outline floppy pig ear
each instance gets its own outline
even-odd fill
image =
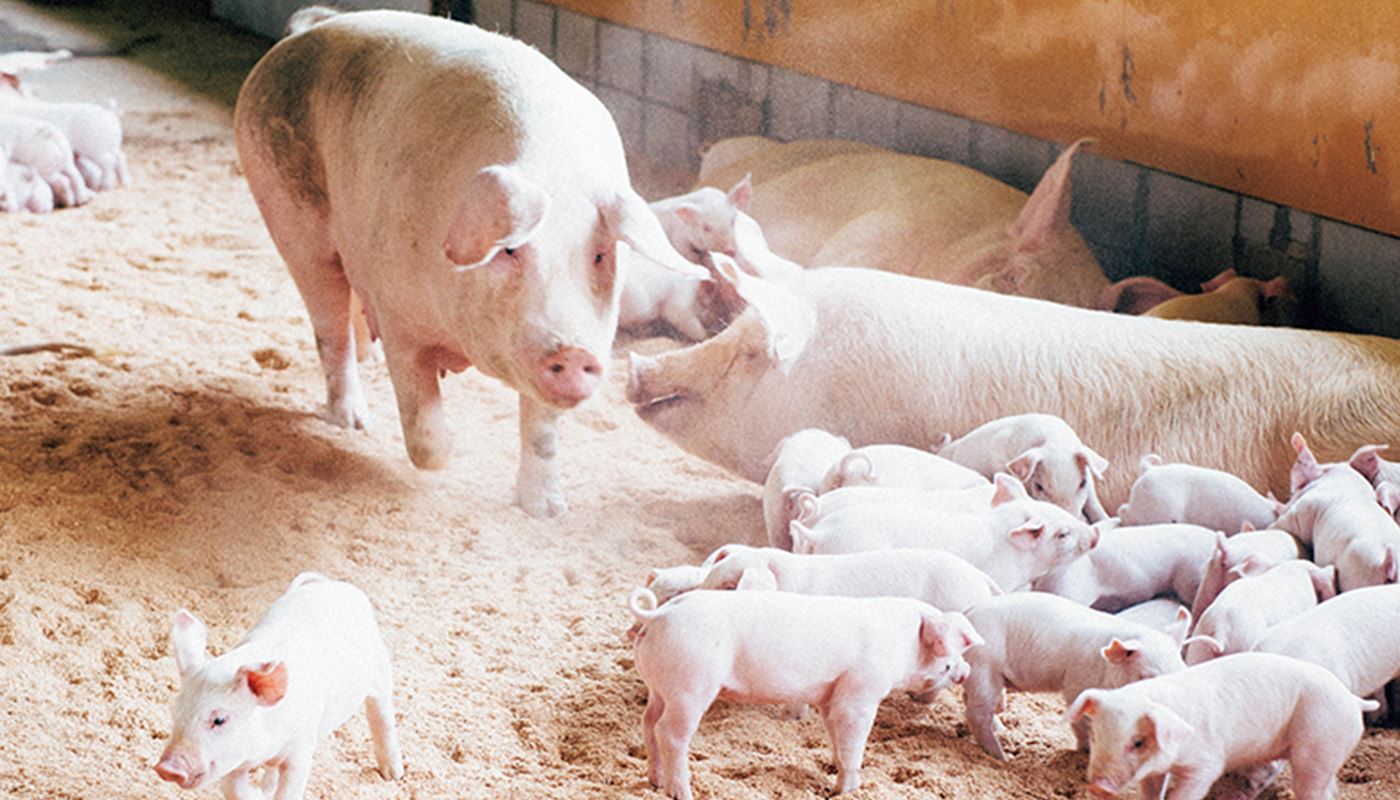
[[[994,477],[995,489],[991,504],[993,508],[1005,503],[1028,498],[1024,487],[1018,480],[1005,473],[997,473]]]
[[[776,578],[768,567],[764,566],[748,567],[743,571],[736,587],[740,591],[777,591]]]
[[[1143,721],[1149,749],[1169,753],[1175,753],[1181,745],[1193,732],[1193,728],[1184,720],[1169,708],[1153,702],[1144,715]]]
[[[746,175],[728,191],[726,196],[731,205],[740,211],[747,211],[752,199],[751,173]]]
[[[1400,485],[1391,481],[1382,481],[1376,489],[1377,502],[1393,517],[1400,508]]]
[[[719,253],[711,253],[717,279],[734,290],[756,313],[765,329],[770,353],[779,363],[785,365],[796,359],[807,347],[814,333],[815,314],[810,304],[782,286],[744,273],[733,259]]]
[[[1029,479],[1043,459],[1043,452],[1041,448],[1035,447],[1027,450],[1006,465],[1007,471],[1023,482]]]
[[[244,682],[261,705],[270,706],[280,702],[286,694],[288,678],[285,662],[277,661],[245,666],[239,669],[235,679],[238,682]]]
[[[535,234],[550,205],[550,197],[542,187],[512,166],[495,165],[481,170],[468,183],[460,206],[448,229],[443,245],[444,252],[452,262],[462,268],[483,266],[501,250],[521,247]]]
[[[1106,470],[1109,466],[1109,462],[1090,448],[1084,447],[1076,453],[1076,460],[1079,464],[1081,468],[1087,466],[1096,478],[1102,479]]]
[[[1100,692],[1096,690],[1085,690],[1079,694],[1067,710],[1065,717],[1068,723],[1073,724],[1084,718],[1092,719],[1100,708]]]
[[[1239,277],[1238,273],[1232,268],[1227,268],[1208,281],[1201,284],[1201,289],[1203,293],[1209,293],[1214,291],[1230,281]]]
[[[685,259],[674,249],[654,212],[637,193],[629,188],[618,195],[600,204],[600,210],[609,229],[615,236],[641,255],[674,272],[697,279],[706,279],[711,276],[706,269]]]
[[[981,636],[974,630],[970,622],[961,614],[953,612],[932,616],[924,616],[921,622],[920,631],[921,642],[932,649],[936,657],[943,657],[961,654],[971,647],[981,645],[985,643]]]
[[[175,615],[172,622],[171,641],[177,668],[182,679],[202,666],[207,657],[207,631],[203,623],[190,612],[182,608]]]

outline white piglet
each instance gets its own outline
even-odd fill
[[[207,657],[205,625],[183,608],[175,616],[171,640],[181,681],[171,738],[155,768],[160,777],[188,790],[221,780],[226,798],[259,797],[251,783],[253,770],[264,769],[261,790],[281,800],[300,800],[304,795],[317,745],[364,706],[367,714],[379,773],[393,781],[404,774],[395,728],[391,663],[368,598],[357,587],[313,573],[302,573],[239,644],[218,658]]]
[[[1079,605],[1065,598],[1034,592],[1008,595],[988,600],[966,611],[969,621],[983,638],[985,644],[968,653],[969,676],[963,687],[968,726],[985,752],[1001,761],[1006,757],[997,735],[996,715],[1006,688],[1028,691],[1060,691],[1068,704],[1087,688],[1112,688],[1186,668],[1178,652],[1190,621],[1187,613],[1179,616],[1170,634]],[[1075,730],[1081,749],[1087,749],[1088,740],[1081,726]]]
[[[1028,413],[1001,418],[984,424],[955,440],[946,434],[936,453],[988,477],[1000,471],[1009,472],[1021,480],[1033,498],[1052,503],[1093,523],[1107,518],[1097,495],[1095,479],[1101,479],[1109,465],[1107,460],[1085,445],[1074,430],[1061,418],[1050,414]]]
[[[64,133],[72,148],[75,164],[87,188],[97,191],[128,185],[131,181],[127,160],[122,150],[122,124],[115,111],[92,103],[70,102],[51,102],[0,92],[0,113],[27,117],[51,123]]]
[[[965,489],[988,485],[988,479],[978,472],[927,451],[908,446],[887,444],[866,446],[853,450],[832,467],[822,481],[819,494],[840,488],[858,486],[876,486],[933,491]]]
[[[1320,665],[1336,675],[1349,690],[1361,696],[1370,696],[1380,692],[1388,682],[1400,677],[1400,585],[1387,585],[1359,589],[1341,594],[1274,626],[1254,647],[1258,651],[1283,655]]]
[[[651,783],[675,800],[691,800],[688,746],[706,710],[717,699],[749,703],[807,704],[819,709],[831,737],[837,771],[836,793],[857,789],[864,751],[880,700],[897,689],[927,695],[967,677],[964,652],[983,642],[962,614],[942,612],[927,604],[904,598],[816,597],[769,591],[691,592],[657,608],[648,590],[639,587],[629,598],[629,609],[643,627],[634,644],[635,666],[649,689],[642,725]]]
[[[1243,480],[1227,472],[1182,463],[1164,464],[1155,454],[1142,458],[1139,477],[1132,486],[1128,502],[1119,507],[1117,515],[1124,525],[1144,525],[1164,523],[1186,523],[1234,534],[1250,526],[1259,530],[1271,526],[1284,507],[1272,497],[1262,495]]]
[[[1360,700],[1327,671],[1314,665],[1275,655],[1252,653],[1235,655],[1112,690],[1087,690],[1076,699],[1066,715],[1072,723],[1086,718],[1091,724],[1088,782],[1095,797],[1116,797],[1140,782],[1144,798],[1160,798],[1170,777],[1170,800],[1203,800],[1223,773],[1268,768],[1276,759],[1289,759],[1296,800],[1328,800],[1335,796],[1336,774],[1363,734],[1362,712],[1376,709],[1376,702]]]
[[[1198,619],[1224,588],[1248,573],[1259,573],[1276,564],[1305,557],[1305,553],[1296,538],[1285,531],[1272,529],[1242,533],[1230,538],[1220,532],[1216,533],[1215,548],[1201,577],[1196,594],[1190,600],[1193,617]]]
[[[1275,625],[1314,607],[1320,602],[1336,596],[1334,566],[1321,567],[1307,560],[1297,559],[1276,565],[1256,574],[1248,574],[1225,587],[1210,605],[1203,610],[1193,631],[1193,637],[1202,637],[1188,645],[1185,657],[1188,664],[1197,664],[1218,656],[1248,651]]]
[[[791,549],[789,522],[797,516],[796,496],[788,493],[802,488],[816,493],[829,468],[852,450],[848,440],[819,429],[807,429],[789,435],[779,442],[771,456],[763,494],[763,510],[769,546]]]
[[[75,163],[72,148],[65,134],[53,124],[42,120],[16,115],[0,113],[0,144],[10,146],[10,160],[30,168],[50,187],[57,206],[71,207],[88,203],[93,197]]]
[[[804,524],[810,527],[825,516],[844,509],[865,506],[898,504],[917,506],[936,510],[969,513],[990,510],[995,488],[991,483],[964,489],[934,490],[909,489],[869,485],[863,486],[847,486],[819,495],[805,488],[789,489],[788,505],[794,509],[794,518],[800,518]]]
[[[1055,594],[1101,610],[1115,611],[1169,592],[1183,600],[1190,600],[1196,595],[1204,568],[1215,546],[1215,532],[1193,525],[1149,525],[1104,529],[1098,543],[1086,556],[1034,581],[1033,589]]]

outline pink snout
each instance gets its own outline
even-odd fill
[[[585,349],[574,347],[565,347],[542,359],[537,366],[536,384],[551,402],[570,406],[578,403],[591,396],[601,382],[603,370],[596,357]]]
[[[179,752],[172,752],[167,750],[155,767],[155,771],[162,780],[174,783],[185,789],[193,788],[201,782],[204,776],[204,772],[187,753]]]
[[[1107,778],[1099,778],[1092,781],[1088,788],[1091,795],[1100,798],[1113,798],[1118,796],[1119,792],[1118,788],[1114,782]]]

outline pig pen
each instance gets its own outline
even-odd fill
[[[80,57],[32,80],[40,97],[101,100],[114,94],[123,108],[135,185],[54,215],[0,215],[2,345],[69,342],[93,348],[0,358],[0,796],[11,798],[146,798],[178,795],[151,770],[165,738],[178,682],[168,636],[171,613],[184,605],[206,621],[216,653],[231,647],[300,570],[312,569],[352,581],[371,595],[395,663],[399,729],[408,775],[397,785],[378,778],[362,714],[336,732],[319,751],[308,795],[315,798],[650,797],[639,725],[646,690],[632,666],[625,596],[650,567],[697,562],[719,544],[762,540],[759,488],[685,454],[637,419],[622,397],[626,350],[671,347],[665,340],[619,341],[605,391],[562,421],[560,462],[573,511],[557,520],[530,520],[511,503],[517,448],[515,393],[472,371],[443,384],[458,455],[443,472],[418,472],[407,461],[383,364],[362,366],[374,424],[367,433],[335,429],[312,416],[325,391],[304,308],[239,175],[231,133],[232,99],[266,44],[170,3],[136,2],[51,10],[0,0],[0,42],[12,47],[71,46]],[[927,708],[899,695],[883,703],[867,751],[860,798],[1084,798],[1085,757],[1076,753],[1056,695],[1010,695],[1004,719],[1008,765],[983,756],[963,724],[960,693],[953,690]],[[694,785],[701,798],[826,797],[835,780],[831,748],[819,719],[783,721],[777,709],[716,703],[692,745]],[[1400,797],[1400,735],[1371,729],[1340,774],[1342,799]],[[687,187],[688,177],[635,166],[638,187],[650,200]],[[1269,796],[1289,799],[1287,778]]]

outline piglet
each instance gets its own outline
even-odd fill
[[[1115,611],[1169,592],[1185,601],[1196,596],[1203,570],[1215,549],[1215,532],[1195,525],[1163,524],[1104,529],[1098,544],[1083,558],[1077,559],[1034,581],[1032,585],[1036,591],[1052,593],[1104,611]]]
[[[120,119],[113,109],[91,103],[71,102],[52,102],[0,93],[0,114],[21,116],[51,123],[64,133],[71,145],[76,166],[87,188],[95,191],[111,189],[129,184],[131,180],[127,160],[122,150],[122,128]]]
[[[1322,666],[1334,674],[1350,692],[1363,696],[1370,696],[1380,692],[1387,682],[1400,677],[1400,584],[1362,588],[1341,594],[1274,626],[1255,646],[1256,651],[1284,655]]]
[[[67,207],[85,204],[93,197],[75,163],[72,147],[66,135],[52,123],[17,115],[0,113],[0,144],[10,145],[12,161],[32,168],[37,175],[50,186],[57,205]]]
[[[1144,316],[1166,319],[1183,320],[1223,324],[1258,325],[1270,317],[1268,313],[1274,309],[1296,307],[1296,301],[1286,278],[1278,277],[1268,281],[1238,276],[1232,270],[1228,270],[1202,286],[1203,294],[1183,295],[1168,299],[1144,312]],[[1281,315],[1276,324],[1291,321],[1292,311]]]
[[[860,507],[837,512],[821,520],[815,528],[807,528],[800,520],[792,522],[793,553],[838,554],[872,550],[931,548],[953,553],[983,571],[1006,591],[1017,591],[1029,585],[1031,581],[1088,552],[1098,540],[1099,531],[1052,504],[1031,500],[1016,479],[998,474],[990,511],[974,514],[943,512],[912,506],[897,505]]]
[[[1364,733],[1361,712],[1374,710],[1378,704],[1358,698],[1324,668],[1276,655],[1252,653],[1235,655],[1112,690],[1091,689],[1078,696],[1066,715],[1071,722],[1091,721],[1088,779],[1092,795],[1113,798],[1140,782],[1144,798],[1160,798],[1170,775],[1170,800],[1203,800],[1216,780],[1227,772],[1266,767],[1274,760],[1287,758],[1292,767],[1293,791],[1298,800],[1327,800],[1335,795],[1337,773]]]
[[[1097,497],[1094,480],[1102,478],[1109,462],[1084,444],[1072,428],[1062,418],[1049,414],[1021,414],[998,419],[984,424],[956,440],[947,435],[936,450],[939,455],[970,468],[987,477],[1004,470],[1021,480],[1033,498],[1054,504],[1093,523],[1107,517]]]
[[[770,456],[771,465],[768,472],[763,495],[764,518],[769,546],[790,549],[789,522],[797,516],[796,497],[788,494],[789,490],[806,489],[814,492],[818,490],[823,478],[831,467],[852,449],[847,440],[819,429],[806,429],[789,435],[780,441]]]
[[[1304,553],[1297,539],[1285,531],[1273,529],[1249,531],[1228,538],[1221,532],[1216,532],[1215,548],[1200,579],[1196,594],[1191,600],[1192,617],[1198,619],[1226,586],[1248,573],[1259,573],[1276,564],[1304,557]]]
[[[620,299],[618,324],[621,330],[645,333],[654,323],[661,322],[688,340],[699,341],[722,329],[728,321],[724,316],[724,306],[716,300],[714,284],[677,273],[644,257],[633,259]],[[752,191],[746,176],[726,193],[711,187],[704,187],[686,194],[658,201],[650,205],[675,250],[694,263],[703,263],[712,251],[734,256],[736,251],[735,236],[735,216],[748,206]]]
[[[1275,625],[1301,613],[1336,595],[1334,566],[1321,567],[1307,560],[1295,559],[1254,574],[1247,573],[1224,588],[1198,619],[1192,637],[1201,637],[1187,646],[1185,658],[1188,664],[1197,664],[1218,656],[1248,651]]]
[[[300,800],[304,795],[317,745],[364,706],[368,718],[379,772],[385,779],[398,780],[404,774],[394,722],[391,664],[368,598],[357,587],[313,573],[301,573],[237,647],[214,659],[207,657],[205,625],[183,608],[175,615],[171,639],[182,686],[175,702],[173,734],[155,769],[161,778],[188,790],[221,780],[225,797],[258,797],[250,782],[250,772],[265,767],[264,791],[282,800]]]
[[[898,504],[917,506],[936,510],[969,513],[989,510],[996,488],[990,483],[969,488],[949,490],[919,490],[871,485],[843,487],[817,496],[813,491],[803,488],[789,489],[788,504],[798,512],[796,517],[809,527],[827,515],[843,509],[862,506]]]
[[[1336,566],[1339,589],[1344,592],[1364,586],[1395,583],[1400,579],[1400,524],[1377,503],[1374,489],[1363,475],[1345,463],[1319,465],[1301,433],[1293,433],[1292,441],[1297,457],[1290,474],[1293,495],[1275,527],[1289,532],[1305,543],[1311,543],[1317,564]]]
[[[1381,457],[1380,453],[1388,448],[1384,444],[1369,444],[1361,447],[1352,455],[1348,462],[1350,466],[1365,477],[1375,486],[1379,487],[1382,482],[1400,483],[1400,463],[1392,462]]]
[[[831,468],[822,481],[819,494],[850,486],[878,486],[929,491],[972,488],[988,485],[987,477],[950,460],[921,449],[903,445],[886,444],[861,447],[850,452]]]
[[[1128,502],[1119,507],[1117,515],[1124,525],[1144,525],[1162,523],[1187,523],[1233,534],[1242,530],[1247,524],[1261,530],[1272,525],[1282,511],[1283,505],[1272,498],[1260,494],[1238,477],[1223,471],[1183,463],[1163,464],[1159,456],[1149,454],[1140,462],[1140,475],[1132,487]]]
[[[963,611],[974,604],[1003,593],[996,583],[984,573],[953,554],[936,550],[887,550],[837,555],[799,555],[773,548],[756,548],[739,545],[725,545],[706,560],[711,566],[701,585],[706,589],[765,589],[802,594],[856,597],[907,597],[920,600],[944,611]]]
[[[1183,295],[1181,291],[1155,278],[1147,276],[1134,276],[1116,282],[1105,287],[1101,292],[1097,305],[1097,309],[1123,314],[1138,315],[1165,301]]]
[[[962,614],[941,611],[921,601],[902,598],[819,597],[768,591],[690,592],[657,609],[650,591],[639,587],[629,596],[629,610],[643,626],[634,646],[635,666],[649,689],[642,725],[651,783],[676,800],[692,800],[687,749],[703,715],[715,699],[749,703],[809,704],[819,710],[832,740],[837,770],[836,793],[856,790],[865,746],[880,700],[897,689],[928,695],[966,677],[968,668],[962,654],[983,641]]]
[[[9,144],[0,144],[0,211],[7,212],[29,211],[35,213],[47,213],[53,209],[53,197],[51,189],[29,166],[13,162],[10,158],[13,147]]]
[[[968,620],[984,639],[984,645],[968,653],[969,676],[963,688],[968,726],[985,752],[999,760],[1007,759],[997,736],[996,710],[1001,707],[1005,687],[1025,691],[1061,691],[1068,704],[1087,688],[1112,688],[1186,668],[1178,652],[1190,621],[1188,616],[1180,617],[1169,634],[1101,612],[1056,596],[1039,593],[1020,593],[989,599],[967,611]],[[1081,749],[1087,749],[1088,740],[1081,726],[1074,729]]]
[[[709,566],[680,565],[667,568],[656,568],[649,571],[644,584],[656,596],[658,603],[664,603],[681,594],[701,587],[709,573]]]

